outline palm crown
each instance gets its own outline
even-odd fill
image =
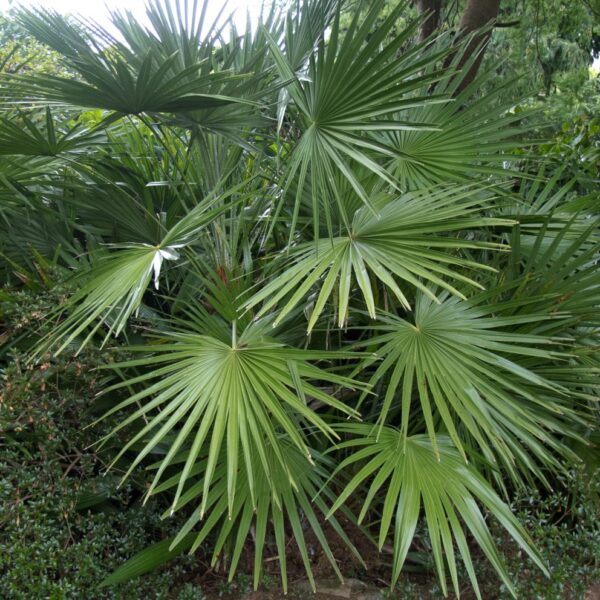
[[[511,153],[524,127],[502,92],[478,96],[484,74],[461,90],[462,71],[455,71],[462,51],[443,36],[415,43],[419,22],[408,22],[402,5],[380,20],[382,1],[364,3],[351,19],[337,0],[297,0],[288,11],[264,10],[257,27],[239,33],[230,22],[207,22],[207,1],[154,2],[147,7],[148,26],[125,14],[112,15],[117,34],[43,10],[19,12],[21,25],[60,54],[70,75],[13,75],[3,81],[4,114],[0,122],[1,250],[5,277],[32,272],[42,260],[72,271],[74,294],[52,315],[57,325],[33,353],[76,352],[85,344],[105,344],[115,336],[125,339],[130,357],[113,366],[116,382],[106,391],[123,420],[113,433],[123,444],[114,459],[127,476],[137,465],[149,464],[153,474],[147,494],[171,494],[171,512],[191,507],[189,519],[177,537],[123,566],[108,584],[213,537],[214,559],[228,552],[233,577],[244,546],[254,544],[254,585],[259,583],[265,546],[275,547],[286,588],[286,538],[293,537],[312,581],[306,534],[310,530],[341,577],[324,529],[326,522],[354,554],[358,554],[342,523],[354,520],[379,547],[393,545],[392,584],[397,581],[421,517],[444,591],[448,574],[458,594],[457,550],[477,591],[467,534],[480,546],[510,590],[511,583],[487,525],[487,514],[498,521],[540,567],[545,568],[527,535],[502,498],[528,480],[547,484],[575,455],[571,448],[591,430],[598,363],[593,350],[598,311],[598,224],[589,199],[518,167]]]

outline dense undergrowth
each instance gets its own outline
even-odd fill
[[[118,490],[115,473],[106,475],[106,452],[97,452],[94,445],[111,427],[110,421],[96,427],[86,428],[105,409],[96,397],[104,382],[98,367],[112,355],[88,349],[77,357],[48,358],[33,366],[25,352],[45,329],[43,318],[52,307],[64,300],[65,286],[57,285],[50,291],[23,291],[3,293],[0,305],[5,353],[2,357],[0,397],[0,598],[16,600],[90,598],[167,598],[173,588],[173,579],[181,579],[194,565],[194,560],[181,559],[171,565],[168,572],[151,574],[113,590],[99,588],[100,582],[121,563],[148,545],[173,533],[174,522],[160,520],[161,504],[155,500],[142,507],[140,487],[133,480]]]

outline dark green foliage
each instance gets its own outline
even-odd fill
[[[594,58],[600,56],[598,28],[600,24],[600,3],[596,0],[501,0],[497,23],[484,58],[484,70],[492,70],[497,78],[507,80],[519,77],[513,92],[513,98],[517,97],[514,90],[529,103],[543,109],[545,125],[568,120],[584,112],[592,114],[598,109],[597,91],[594,84],[590,84],[589,68]],[[457,28],[462,2],[443,1],[442,29]]]
[[[153,500],[142,508],[139,489],[133,480],[118,491],[114,473],[104,477],[106,453],[98,453],[92,445],[111,423],[84,430],[98,410],[96,395],[104,383],[96,368],[108,358],[89,348],[75,359],[67,354],[32,365],[21,350],[36,339],[45,314],[63,297],[68,288],[58,283],[51,292],[13,292],[8,300],[0,302],[5,349],[12,341],[12,349],[0,359],[0,582],[0,597],[6,600],[93,598],[167,598],[173,587],[173,578],[181,578],[193,565],[193,560],[173,562],[166,573],[156,572],[139,581],[126,584],[118,588],[101,590],[97,587],[110,571],[150,543],[172,533],[173,522],[160,522],[161,504]]]
[[[534,566],[518,553],[508,553],[509,568],[516,576],[518,597],[527,600],[538,598],[564,598],[568,600],[579,600],[585,597],[586,592],[600,581],[600,478],[597,473],[591,478],[579,468],[562,477],[552,492],[534,491],[520,495],[513,503],[513,509],[521,521],[527,526],[548,566],[550,579],[539,577]]]
[[[578,116],[568,121],[564,121],[551,140],[537,147],[537,153],[551,164],[551,169],[555,169],[563,181],[567,181],[571,178],[576,178],[578,186],[582,193],[592,194],[597,190],[600,168],[600,110],[600,104],[597,111],[593,108],[587,109]],[[591,82],[597,87],[596,96],[600,99],[600,76]]]

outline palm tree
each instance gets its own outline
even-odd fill
[[[286,590],[286,544],[293,538],[314,586],[306,537],[309,530],[341,578],[326,528],[359,557],[344,524],[353,523],[381,549],[393,547],[391,585],[397,582],[419,523],[423,522],[444,593],[448,575],[458,595],[457,551],[479,596],[468,540],[476,541],[510,591],[514,589],[487,524],[494,518],[544,572],[546,567],[508,504],[512,492],[527,485],[547,485],[575,459],[574,442],[584,445],[594,426],[598,364],[598,221],[591,198],[577,197],[572,183],[533,172],[513,153],[527,127],[504,86],[482,98],[477,92],[488,73],[462,85],[477,55],[466,57],[443,36],[418,41],[421,20],[409,20],[405,4],[380,19],[384,0],[362,3],[350,18],[338,0],[295,0],[287,9],[265,8],[256,27],[239,32],[230,20],[207,21],[208,1],[150,2],[145,25],[127,13],[113,14],[114,32],[43,9],[18,11],[17,20],[29,33],[63,57],[62,74],[7,74],[2,81],[3,115],[0,124],[1,268],[7,285],[28,278],[42,261],[70,273],[71,297],[46,318],[56,320],[52,336],[42,339],[31,360],[54,353],[77,353],[85,344],[109,348],[116,337],[127,347],[127,357],[111,367],[114,383],[105,392],[122,421],[111,435],[122,445],[112,464],[126,476],[145,465],[153,472],[146,495],[168,494],[173,512],[186,509],[189,518],[177,537],[154,546],[121,567],[106,583],[118,582],[211,539],[214,562],[226,554],[233,578],[243,549],[253,546],[255,587],[260,581],[266,547],[274,547]]]

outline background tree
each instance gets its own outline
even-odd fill
[[[600,5],[594,0],[586,2],[568,2],[561,0],[537,0],[533,2],[523,2],[519,0],[507,0],[487,2],[446,2],[442,0],[420,0],[414,3],[420,14],[431,14],[421,25],[421,36],[429,36],[437,27],[454,30],[468,34],[494,21],[494,26],[486,62],[497,69],[498,75],[507,79],[517,74],[521,75],[520,89],[523,94],[536,94],[548,98],[559,84],[567,85],[566,91],[569,96],[575,95],[588,79],[588,68],[594,56],[598,57],[599,45]],[[482,40],[475,36],[471,50]]]

